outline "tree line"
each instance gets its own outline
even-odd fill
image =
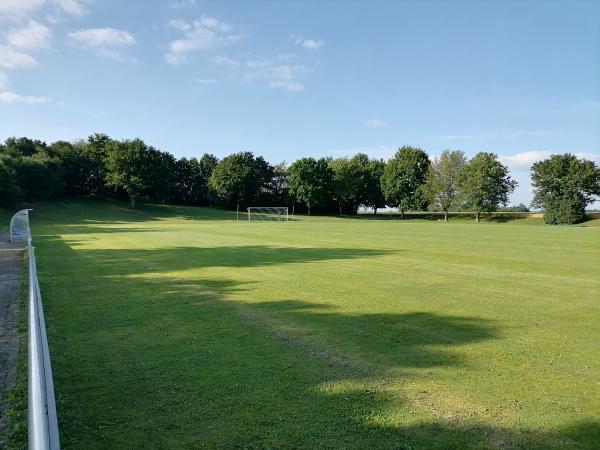
[[[220,159],[207,153],[198,158],[176,158],[169,153],[157,149],[140,139],[116,140],[98,133],[76,142],[58,141],[49,145],[42,141],[25,138],[8,138],[0,147],[0,205],[11,206],[23,201],[30,202],[62,197],[111,197],[129,200],[133,208],[137,200],[201,206],[219,206],[232,209],[250,206],[293,206],[298,211],[347,214],[356,214],[360,208],[369,208],[376,214],[378,209],[386,207],[398,208],[401,216],[407,211],[441,211],[447,221],[449,211],[473,211],[478,222],[481,212],[494,212],[507,205],[509,196],[517,185],[496,154],[482,151],[469,160],[463,152],[447,150],[433,160],[423,149],[409,146],[402,146],[390,160],[374,159],[362,153],[349,157],[300,158],[290,165],[283,163],[273,165],[251,152],[239,152]],[[533,206],[544,208],[546,223],[575,223],[584,219],[585,209],[600,193],[600,169],[591,161],[582,160],[571,154],[553,156],[532,166]],[[515,209],[528,210],[524,204]]]

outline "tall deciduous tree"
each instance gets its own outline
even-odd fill
[[[218,202],[227,207],[242,206],[248,206],[260,201],[264,198],[273,175],[272,167],[260,156],[256,157],[250,152],[241,152],[226,157],[217,164],[209,180],[209,187]]]
[[[402,219],[406,209],[422,209],[426,204],[423,188],[430,163],[428,156],[422,149],[408,146],[404,146],[399,149],[395,155],[386,165],[381,180],[382,189],[387,205],[400,208]]]
[[[329,165],[329,160],[325,158],[317,160],[313,158],[303,158],[294,162],[290,167],[288,171],[288,181],[290,194],[294,200],[307,206],[309,216],[312,208],[325,205],[331,192],[331,186],[333,178],[333,173]]]
[[[339,213],[343,214],[344,210],[352,213],[356,213],[360,200],[361,193],[364,182],[364,171],[358,159],[345,157],[331,160],[330,165],[333,175],[332,192],[339,209]]]
[[[444,150],[439,158],[435,158],[429,168],[425,185],[424,190],[430,204],[430,207],[444,212],[444,220],[448,221],[448,211],[452,208],[457,206],[457,201],[459,190],[459,183],[461,174],[467,163],[467,159],[462,151],[456,151]]]
[[[267,188],[268,203],[275,206],[287,205],[289,201],[288,178],[288,168],[285,161],[284,161],[273,166],[273,176]]]
[[[105,191],[106,172],[107,168],[106,160],[107,156],[107,147],[113,140],[105,134],[100,133],[96,133],[89,136],[84,147],[84,152],[89,164],[86,186],[86,191],[92,196],[97,196],[102,195]]]
[[[1,150],[2,159],[9,172],[14,174],[15,180],[23,197],[27,201],[45,200],[60,196],[64,193],[64,178],[60,159],[52,154],[45,142],[22,137],[23,138],[8,138]]]
[[[383,160],[373,159],[369,159],[367,155],[358,153],[353,159],[357,159],[363,170],[363,185],[361,190],[360,201],[361,206],[373,209],[374,214],[378,213],[376,209],[385,207],[385,197],[383,194],[381,183],[381,179],[385,168],[385,163]]]
[[[9,165],[5,164],[2,157],[0,155],[0,206],[11,207],[18,204],[22,198],[22,192],[17,184],[14,170]]]
[[[577,223],[585,219],[585,207],[594,201],[596,196],[600,196],[600,170],[591,160],[579,159],[574,155],[568,154],[561,155],[553,155],[546,160],[534,163],[531,169],[531,175],[534,192],[533,206],[543,208],[545,222],[550,224]]]
[[[508,175],[508,168],[500,163],[496,154],[487,152],[480,152],[474,158],[469,161],[461,172],[460,185],[461,197],[466,207],[472,209],[476,214],[476,222],[479,222],[480,212],[485,211],[496,211],[500,205],[507,205],[509,194],[513,192],[518,183]]]
[[[110,187],[122,189],[128,194],[132,209],[136,204],[136,199],[143,195],[148,195],[154,198],[161,198],[167,194],[170,182],[169,165],[170,155],[165,154],[146,144],[140,139],[112,141],[106,146],[106,184]]]
[[[213,155],[205,154],[200,160],[193,158],[189,159],[183,158],[175,162],[174,169],[174,174],[173,197],[176,202],[192,205],[209,205],[208,185],[208,181],[218,161]]]
[[[87,144],[83,141],[73,143],[65,141],[57,141],[48,146],[48,153],[54,157],[58,158],[61,163],[65,186],[65,194],[72,196],[84,196],[91,195],[89,183],[91,174],[94,167],[94,161],[91,160],[86,149]]]

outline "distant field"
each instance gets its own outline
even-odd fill
[[[450,222],[303,217],[295,223],[235,222],[231,213],[197,208],[146,206],[134,212],[119,205],[100,202],[66,202],[37,207],[32,218],[57,394],[63,448],[412,448],[598,448],[600,432],[600,229],[581,227],[519,226],[457,219]]]

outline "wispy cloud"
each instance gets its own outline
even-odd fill
[[[309,39],[300,37],[292,36],[291,37],[293,41],[298,45],[310,50],[317,50],[321,48],[325,43],[326,42],[320,39]]]
[[[384,121],[380,119],[372,118],[374,119],[368,119],[364,122],[367,127],[374,128],[382,127],[386,125],[385,121]]]
[[[29,20],[28,24],[26,27],[18,29],[14,29],[8,32],[7,37],[8,42],[14,47],[25,49],[34,49],[49,48],[49,42],[52,36],[51,30],[44,25],[34,20]]]
[[[463,140],[496,139],[509,139],[539,136],[554,136],[564,134],[558,131],[534,130],[532,131],[506,131],[492,132],[474,133],[460,134],[437,136],[432,138],[436,140]]]
[[[234,27],[213,17],[203,16],[199,20],[187,21],[181,19],[171,20],[168,25],[174,29],[183,33],[182,37],[169,42],[168,49],[164,56],[168,64],[175,65],[179,65],[188,61],[190,53],[194,51],[206,51],[224,47],[232,44],[240,40],[242,36],[232,33]]]
[[[510,155],[500,155],[499,159],[502,163],[515,170],[522,169],[529,169],[533,163],[549,158],[552,154],[559,154],[564,152],[538,151],[526,151]],[[581,159],[585,159],[595,161],[600,161],[600,154],[587,153],[583,152],[577,152],[573,154]]]
[[[119,61],[135,62],[135,58],[130,57],[121,50],[136,43],[135,38],[127,31],[110,28],[94,28],[70,32],[69,37],[72,43],[78,47],[92,51],[99,56]]]
[[[2,45],[0,43],[0,67],[9,68],[7,69],[17,68],[21,68],[32,67],[37,65],[37,61],[30,55],[16,50],[8,46]]]
[[[303,66],[296,64],[290,64],[292,55],[283,55],[273,58],[248,59],[234,58],[224,55],[220,55],[212,59],[212,62],[219,68],[225,71],[226,76],[231,79],[237,79],[249,84],[263,84],[275,89],[279,89],[294,92],[299,92],[305,89],[304,85],[298,81],[298,74],[304,71]]]
[[[84,5],[84,2],[76,0],[54,0],[54,2],[62,11],[73,16],[79,17],[83,16],[86,12]]]
[[[27,17],[45,4],[45,0],[0,0],[0,16],[8,19],[17,20]]]
[[[540,161],[549,157],[552,153],[548,151],[528,151],[510,155],[500,155],[499,160],[504,164],[511,168],[518,169],[528,168],[535,162]]]
[[[245,71],[243,75],[244,79],[249,83],[259,82],[263,82],[267,84],[272,88],[298,92],[304,90],[304,86],[295,79],[295,75],[298,68],[294,66],[286,64],[280,64],[269,59],[262,59],[260,60],[247,60],[244,67]]]
[[[13,92],[0,92],[0,103],[18,103],[27,105],[31,105],[42,104],[50,102],[51,98],[44,96],[37,96],[23,95],[17,94]]]

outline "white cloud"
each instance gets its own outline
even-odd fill
[[[19,68],[32,67],[36,65],[37,61],[33,57],[28,54],[15,50],[11,47],[0,44],[0,67],[11,68]]]
[[[19,103],[28,105],[41,104],[51,101],[51,98],[44,96],[36,96],[22,95],[11,92],[0,92],[0,103]]]
[[[325,43],[323,40],[307,39],[299,37],[292,36],[296,44],[310,50],[317,50],[322,47]]]
[[[85,14],[85,9],[81,1],[75,0],[54,0],[54,3],[63,11],[68,14],[79,17]]]
[[[4,90],[7,87],[8,83],[8,77],[5,73],[1,72],[0,73],[0,91]]]
[[[184,20],[180,19],[172,19],[174,20],[170,20],[168,24],[170,27],[180,31],[186,31],[190,29],[191,27],[190,23],[189,23]]]
[[[230,25],[220,21],[218,19],[211,17],[207,17],[203,15],[199,20],[194,21],[194,27],[203,27],[225,33],[232,31],[232,27]]]
[[[365,121],[365,125],[368,127],[373,128],[382,127],[386,125],[386,124],[383,120],[379,119],[368,119]]]
[[[500,155],[499,160],[504,164],[512,168],[517,169],[521,169],[528,168],[535,162],[548,158],[552,153],[548,151],[528,151],[510,155]]]
[[[87,29],[69,33],[69,37],[74,44],[82,48],[94,51],[99,56],[121,61],[135,62],[135,59],[127,56],[120,49],[130,46],[136,43],[135,38],[127,31],[110,28],[96,28],[94,29]]]
[[[50,29],[44,25],[33,20],[29,20],[27,27],[19,29],[11,30],[7,35],[8,42],[13,46],[18,48],[31,49],[48,48],[52,34]]]
[[[127,46],[135,43],[133,36],[126,31],[109,28],[98,28],[94,29],[87,29],[69,33],[69,37],[76,42],[91,47],[114,46]]]
[[[13,20],[17,20],[26,17],[38,9],[45,4],[45,0],[0,0],[0,16]]]
[[[584,159],[594,161],[598,163],[600,163],[600,154],[587,153],[583,152],[573,153],[580,159]]]
[[[262,59],[260,60],[246,60],[244,67],[244,72],[242,76],[245,81],[249,83],[260,82],[264,82],[271,88],[297,92],[304,90],[304,86],[295,80],[296,72],[301,68],[286,64],[280,64],[269,59]]]
[[[510,155],[500,155],[499,160],[504,164],[513,169],[529,169],[533,163],[549,158],[552,154],[560,154],[565,152],[537,151],[527,151],[523,152]],[[600,162],[600,154],[587,153],[581,152],[577,152],[573,154],[579,158]]]
[[[166,61],[172,65],[178,65],[187,61],[189,53],[196,51],[207,51],[230,45],[239,40],[241,36],[230,33],[234,28],[230,25],[212,17],[208,17],[203,15],[200,19],[189,22],[181,19],[171,20],[169,26],[183,33],[183,36],[170,42],[168,46],[168,50],[164,56]]]

